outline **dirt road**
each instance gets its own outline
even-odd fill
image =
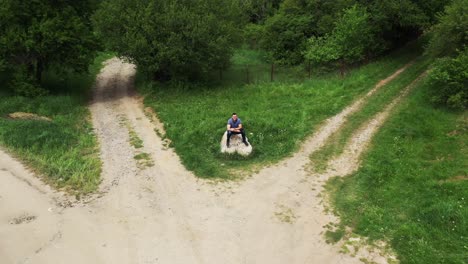
[[[139,263],[184,263],[230,264],[259,263],[277,264],[312,263],[360,263],[359,258],[339,253],[339,247],[325,243],[323,235],[325,225],[337,219],[326,214],[319,195],[322,191],[322,184],[334,174],[312,175],[304,168],[309,162],[309,154],[321,147],[329,136],[339,128],[350,114],[358,110],[369,95],[400,73],[404,68],[379,84],[372,91],[336,116],[330,119],[304,143],[300,151],[293,156],[252,176],[244,181],[213,184],[198,179],[185,169],[172,149],[168,149],[154,131],[155,125],[144,114],[142,105],[132,92],[135,67],[115,58],[108,61],[97,79],[95,96],[91,106],[93,121],[101,146],[101,156],[103,163],[103,180],[100,192],[87,201],[70,203],[67,197],[50,189],[4,152],[0,151],[0,263]],[[139,166],[134,158],[137,153],[148,153],[154,165],[150,167]],[[133,130],[142,140],[144,147],[137,150],[129,144],[129,130]],[[355,169],[358,159],[352,159],[344,166]],[[363,253],[375,261],[385,263],[384,259]],[[377,128],[385,119],[369,124]],[[365,141],[371,139],[372,133],[367,133]]]

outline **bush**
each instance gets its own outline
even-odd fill
[[[17,70],[14,75],[13,79],[11,83],[12,88],[13,92],[17,95],[28,97],[34,97],[43,96],[48,94],[48,91],[40,87],[40,85],[29,75],[23,70]]]
[[[438,104],[445,105],[451,108],[458,109],[466,109],[468,105],[468,50],[466,48],[454,58],[443,58],[438,60],[434,63],[434,67],[429,77],[430,77],[432,101]]]
[[[466,44],[468,39],[468,0],[454,0],[451,4],[446,6],[445,12],[439,15],[439,23],[432,28],[432,36],[426,51],[430,55],[438,57],[448,56],[452,56],[456,54],[458,50],[462,50]]]
[[[309,39],[308,47],[304,53],[305,58],[315,64],[329,64],[338,61],[341,66],[341,72],[343,75],[345,66],[363,60],[368,53],[373,49],[375,41],[373,25],[369,21],[370,16],[366,9],[355,4],[353,7],[344,10],[343,16],[335,22],[335,27],[332,32],[324,37],[313,37]]]

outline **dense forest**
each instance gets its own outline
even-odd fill
[[[72,1],[60,0],[24,1],[2,0],[0,12],[0,70],[11,73],[8,81],[16,94],[28,96],[39,96],[48,93],[47,89],[41,86],[42,73],[47,70],[62,71],[85,71],[99,50],[109,50],[134,63],[154,80],[162,81],[175,80],[194,82],[208,78],[210,72],[221,72],[229,67],[234,51],[241,47],[263,51],[273,69],[276,65],[304,65],[308,67],[325,66],[339,70],[343,75],[348,68],[365,63],[426,34],[430,39],[426,52],[437,58],[431,78],[434,89],[434,102],[456,108],[466,108],[468,100],[467,83],[467,14],[468,4],[466,0],[445,1],[441,0],[421,1],[417,0],[385,1],[340,0],[336,1],[310,0],[176,0],[154,1],[146,0]]]

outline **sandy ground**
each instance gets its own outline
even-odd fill
[[[294,155],[242,181],[213,184],[196,178],[182,166],[177,156],[155,133],[156,124],[146,117],[140,100],[131,93],[135,67],[115,58],[107,61],[97,80],[95,96],[91,106],[94,126],[100,142],[103,165],[103,181],[99,192],[85,201],[78,202],[46,186],[18,162],[0,150],[0,260],[1,264],[18,263],[149,263],[208,263],[242,264],[253,263],[283,264],[306,263],[360,263],[359,258],[339,253],[339,246],[326,244],[323,235],[325,225],[336,220],[334,216],[325,213],[320,195],[323,183],[330,177],[341,174],[335,170],[321,175],[311,175],[305,168],[309,163],[309,155],[321,147],[332,133],[338,130],[348,116],[358,110],[369,96],[404,70],[408,65],[377,85],[373,90],[337,115],[327,120],[317,132],[305,141],[301,149]],[[358,157],[386,116],[366,125],[373,131],[359,131],[355,137],[360,137],[360,144],[344,154],[353,156],[340,162],[340,171],[348,173],[357,168]],[[143,140],[144,148],[136,150],[129,144],[129,129],[134,131]],[[139,166],[133,156],[142,152],[150,154],[153,166]],[[363,256],[380,263],[386,263],[384,258],[364,252]],[[386,114],[392,109],[392,105],[385,109]]]

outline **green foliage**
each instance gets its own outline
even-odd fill
[[[4,70],[7,68],[7,64],[4,58],[0,57],[0,72],[6,71]]]
[[[466,109],[468,106],[468,49],[465,48],[459,55],[454,58],[445,57],[447,58],[438,59],[434,64],[434,67],[430,74],[432,101],[438,104],[446,105],[452,108],[459,109]]]
[[[331,37],[311,37],[308,41],[307,45],[307,49],[305,53],[304,52],[304,57],[309,61],[313,63],[318,65],[327,63],[335,61],[339,58],[339,54],[338,47],[335,47],[335,43]]]
[[[169,139],[186,167],[201,177],[233,178],[232,169],[245,170],[263,164],[277,161],[292,153],[300,143],[320,122],[337,113],[357,97],[372,88],[379,79],[384,78],[407,62],[412,55],[400,54],[363,67],[349,73],[343,80],[335,75],[321,76],[305,82],[298,78],[278,83],[262,82],[245,85],[238,78],[236,83],[220,84],[220,89],[212,89],[205,87],[198,87],[190,89],[178,88],[172,86],[166,87],[156,83],[143,82],[140,78],[137,86],[146,97],[145,103],[156,111],[163,122]],[[248,137],[253,146],[253,153],[248,158],[220,154],[220,139],[225,130],[225,124],[231,112],[238,112],[245,126]],[[250,52],[242,52],[250,60],[257,58]]]
[[[261,52],[255,50],[249,49],[244,49],[238,49],[234,54],[232,58],[232,63],[243,66],[248,65],[259,64],[263,63],[266,55]]]
[[[40,87],[36,80],[32,76],[28,75],[27,70],[22,67],[18,67],[14,72],[13,79],[10,85],[13,91],[16,95],[28,97],[35,97],[47,95],[48,91]]]
[[[322,0],[284,0],[281,5],[279,11],[265,21],[264,30],[263,48],[269,52],[274,62],[285,64],[299,64],[303,62],[302,54],[308,50],[312,44],[328,44],[322,51],[318,52],[318,48],[314,49],[314,53],[326,54],[336,48],[344,49],[346,54],[350,55],[349,59],[354,61],[356,57],[363,59],[362,45],[367,44],[365,55],[371,57],[379,55],[386,51],[402,46],[407,42],[416,38],[435,22],[435,14],[441,10],[447,2],[442,0],[419,1],[413,0],[370,1],[352,0],[326,1]],[[352,42],[342,42],[347,39],[353,38],[352,33],[360,41],[357,46],[353,48]],[[363,24],[362,36],[358,34],[361,29],[356,28],[363,20],[367,20],[367,25]],[[331,43],[335,41],[324,41],[323,38],[328,39],[330,35],[334,35],[338,43]],[[361,19],[357,14],[362,13],[367,19]],[[336,23],[336,17],[341,17],[343,21]],[[370,43],[365,43],[367,37]],[[312,43],[307,43],[308,39]],[[332,54],[332,58],[337,57]]]
[[[390,243],[402,264],[415,263],[465,263],[468,257],[467,251],[468,239],[468,206],[467,202],[468,192],[467,172],[468,168],[468,126],[466,113],[457,113],[433,108],[430,102],[430,97],[427,93],[430,83],[421,83],[398,108],[396,114],[391,117],[374,138],[371,149],[363,158],[363,163],[359,171],[348,177],[335,179],[328,184],[333,201],[343,223],[353,228],[354,232],[374,240],[381,239]]]
[[[69,69],[79,72],[85,72],[95,56],[96,40],[92,32],[89,17],[91,11],[91,4],[87,1],[73,1],[57,0],[51,1],[2,0],[0,11],[0,60],[2,64],[11,69],[21,71],[21,73],[16,75],[15,83],[21,85],[19,89],[24,94],[29,90],[35,90],[34,86],[38,86],[41,81],[43,71],[55,65],[60,65],[56,69]]]
[[[456,0],[447,6],[444,13],[439,16],[439,23],[434,26],[429,44],[426,51],[429,54],[435,57],[442,57],[434,62],[434,68],[430,75],[432,101],[438,104],[459,109],[466,109],[468,105],[468,49],[466,46],[468,39],[468,0]]]
[[[248,19],[248,22],[255,24],[263,23],[266,18],[274,14],[277,10],[282,0],[241,0],[242,13],[246,15]]]
[[[468,0],[454,0],[451,4],[447,6],[444,13],[439,16],[439,23],[434,26],[432,30],[432,37],[426,52],[434,56],[455,55],[458,51],[463,50],[468,40]]]
[[[375,1],[368,6],[372,12],[376,22],[384,32],[393,32],[402,30],[406,28],[412,28],[417,29],[429,25],[429,20],[427,15],[420,7],[420,2],[412,0],[392,0],[388,1]]]
[[[332,37],[334,44],[338,49],[339,58],[347,63],[353,63],[364,59],[366,52],[369,51],[373,44],[373,31],[369,19],[370,17],[365,8],[355,5],[352,7],[345,10],[343,16],[337,21],[336,26],[332,32]]]
[[[365,56],[372,48],[374,39],[373,34],[373,30],[370,24],[369,15],[365,9],[356,5],[345,10],[343,16],[336,22],[335,27],[331,34],[324,37],[312,37],[308,42],[308,48],[304,55],[306,59],[316,64],[327,63],[338,61],[343,65],[346,64],[351,64],[362,60]]]
[[[88,93],[101,66],[101,62],[109,58],[109,54],[102,54],[96,60],[95,64],[91,66],[89,74],[69,74],[65,76],[47,72],[44,73],[44,87],[54,92],[54,85],[60,88],[56,90],[61,94],[55,93],[39,97],[30,98],[19,96],[2,95],[0,102],[0,144],[20,159],[28,164],[33,169],[45,176],[45,180],[59,187],[65,187],[75,192],[86,193],[96,190],[100,180],[101,165],[98,152],[98,145],[90,121],[90,114],[87,107],[88,101]],[[48,117],[52,121],[46,121],[22,119],[11,119],[6,116],[14,112],[26,112]]]
[[[346,233],[346,231],[342,228],[338,228],[338,229],[334,231],[328,230],[325,233],[325,235],[327,243],[335,243],[341,240]]]
[[[447,2],[443,0],[429,0],[425,1],[419,0],[390,0],[388,1],[358,1],[362,6],[366,7],[371,17],[372,24],[376,30],[376,43],[378,43],[378,49],[374,52],[377,55],[384,51],[404,45],[408,41],[413,40],[421,35],[423,31],[436,22],[435,17],[438,12],[442,11]]]
[[[249,45],[250,48],[255,48],[253,49],[259,48],[259,44],[260,44],[264,37],[265,31],[264,33],[264,28],[262,25],[251,23],[250,23],[245,26],[242,35],[243,33],[244,42]]]
[[[266,21],[264,37],[262,41],[262,47],[270,53],[272,61],[282,64],[297,64],[302,61],[302,57],[301,53],[308,35],[311,35],[311,31],[313,28],[311,24],[311,19],[309,15],[301,15],[279,13]]]
[[[134,159],[138,160],[143,159],[149,159],[150,157],[148,153],[140,153],[136,155],[135,154]]]
[[[334,17],[347,5],[345,0],[339,1],[335,1],[307,0],[303,1],[293,0],[285,0],[281,5],[279,10],[276,14],[265,21],[262,48],[269,52],[272,61],[280,64],[291,65],[302,63],[303,59],[302,54],[306,46],[307,39],[313,36],[322,36],[333,29]]]
[[[237,42],[240,31],[236,24],[240,23],[240,11],[238,3],[227,0],[182,0],[154,1],[140,0],[134,1],[120,0],[104,1],[94,17],[96,28],[100,36],[111,50],[116,51],[119,56],[126,58],[135,63],[142,70],[150,74],[156,79],[162,80],[173,79],[181,79],[196,80],[213,70],[221,70],[227,68],[234,47]]]

